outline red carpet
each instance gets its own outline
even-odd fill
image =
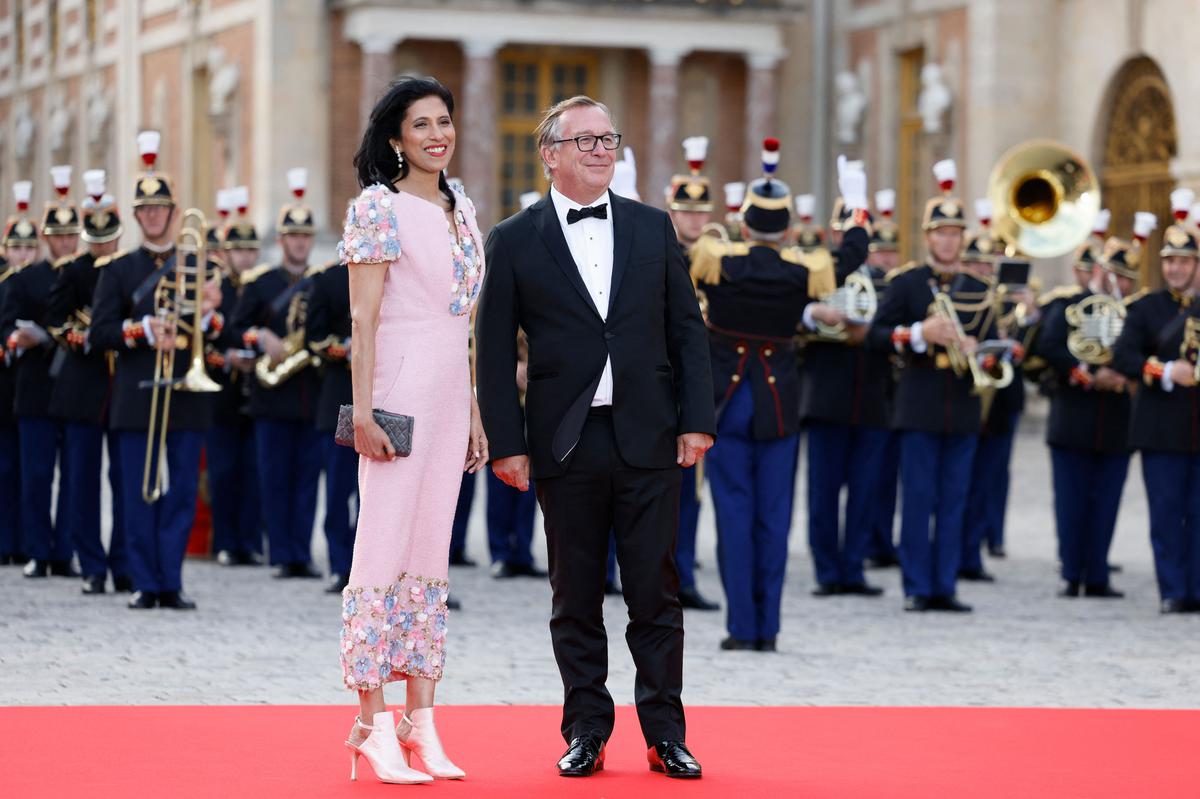
[[[411,794],[468,797],[720,797],[738,799],[813,797],[905,799],[1067,797],[1179,797],[1200,795],[1195,760],[1200,711],[846,708],[690,708],[689,740],[707,775],[700,781],[670,781],[647,770],[633,710],[620,707],[605,772],[587,780],[559,779],[551,767],[561,751],[557,707],[440,707],[439,723],[450,753],[469,774],[468,781],[420,786],[383,786],[363,761],[358,784],[348,781],[348,753],[340,746],[354,714],[348,707],[245,707],[142,707],[8,708],[0,710],[0,795],[7,797],[218,797],[356,797]]]

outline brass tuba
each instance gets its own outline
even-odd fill
[[[152,390],[142,488],[143,500],[149,504],[156,502],[168,488],[165,466],[172,394],[174,390],[201,393],[220,392],[221,386],[209,377],[205,368],[202,323],[203,292],[208,279],[207,266],[206,219],[199,209],[189,209],[183,216],[181,228],[176,240],[175,267],[172,273],[161,278],[155,292],[155,315],[170,331],[187,329],[186,316],[191,313],[190,338],[177,334],[175,345],[165,350],[156,348],[153,378],[140,386]],[[183,377],[175,378],[175,358],[177,349],[189,349],[189,369]]]

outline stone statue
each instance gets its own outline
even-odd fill
[[[923,66],[921,73],[922,88],[918,100],[918,111],[922,118],[924,133],[940,133],[943,129],[944,116],[952,103],[952,95],[944,80],[942,67],[936,63],[928,63]]]
[[[18,160],[24,161],[33,155],[33,146],[37,125],[32,113],[30,102],[27,96],[22,96],[16,101],[14,113],[15,120],[14,131],[14,154]]]
[[[841,144],[855,144],[859,137],[859,129],[868,103],[868,99],[858,75],[851,71],[845,70],[838,73],[835,78],[837,137]]]

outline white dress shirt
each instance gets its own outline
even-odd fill
[[[602,318],[606,319],[608,315],[612,277],[614,241],[610,198],[607,191],[588,206],[607,203],[609,214],[607,219],[584,218],[571,225],[567,221],[568,211],[586,207],[568,198],[552,186],[550,191],[551,199],[572,257],[595,306]],[[591,403],[593,407],[611,405],[613,401],[613,380],[611,358],[607,358],[595,395]]]

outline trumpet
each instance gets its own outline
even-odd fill
[[[821,301],[841,313],[848,323],[862,325],[870,323],[876,313],[878,301],[873,279],[865,269],[860,268],[848,276],[843,285],[824,297]],[[844,322],[833,325],[817,322],[817,333],[823,339],[834,341],[845,341],[848,336]]]
[[[1111,362],[1113,356],[1112,347],[1122,331],[1126,315],[1126,309],[1123,303],[1113,297],[1101,294],[1093,294],[1065,309],[1066,320],[1072,329],[1068,335],[1067,346],[1072,355],[1081,361],[1096,366],[1102,366]]]
[[[946,347],[951,369],[958,376],[971,375],[975,393],[993,392],[1006,387],[1012,382],[1014,374],[1011,362],[1002,359],[998,361],[999,375],[991,374],[974,354],[970,355],[964,353],[957,341]],[[934,314],[948,320],[953,326],[957,339],[965,338],[965,334],[952,299],[944,292],[937,292],[934,297]]]
[[[153,378],[140,386],[152,390],[141,496],[148,505],[155,502],[169,489],[165,465],[172,393],[176,391],[203,393],[219,392],[222,388],[206,373],[202,321],[203,292],[208,279],[207,266],[206,219],[199,209],[190,209],[184,214],[180,232],[176,239],[175,266],[172,274],[163,276],[155,290],[155,314],[167,330],[186,329],[185,315],[191,312],[190,339],[180,334],[169,348],[156,348]],[[175,357],[177,349],[189,349],[189,368],[181,378],[175,378]]]

